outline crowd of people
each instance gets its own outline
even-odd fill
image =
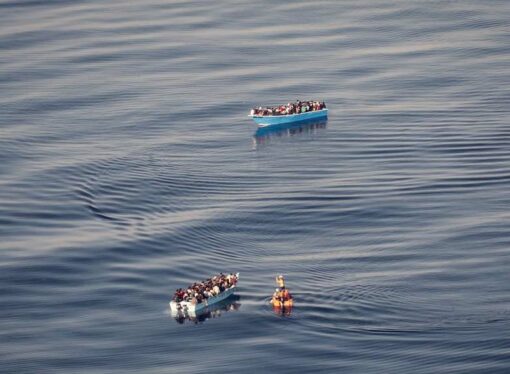
[[[311,111],[322,110],[327,108],[325,102],[313,101],[302,101],[298,100],[294,103],[290,103],[276,107],[262,108],[264,107],[253,108],[250,113],[251,115],[256,116],[279,115],[299,114]]]
[[[171,299],[176,302],[186,301],[195,304],[200,303],[223,292],[236,285],[238,279],[237,275],[232,273],[227,275],[220,273],[220,274],[201,282],[194,283],[185,289],[178,288]]]

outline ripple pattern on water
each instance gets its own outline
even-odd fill
[[[506,1],[316,1],[312,2],[188,1],[106,1],[0,1],[0,299],[0,362],[5,373],[166,372],[238,372],[240,368],[276,372],[505,373],[508,369],[510,312],[508,275],[510,239],[509,20],[510,10]],[[179,323],[167,311],[172,290],[219,272],[240,271],[239,310],[196,323]],[[297,98],[325,100],[330,110],[327,123],[257,131],[246,115],[250,107],[291,101]],[[297,303],[290,314],[275,314],[268,302],[278,273],[283,273]]]

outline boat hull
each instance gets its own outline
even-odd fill
[[[222,301],[214,303],[213,305],[209,304],[205,309],[201,309],[196,312],[179,309],[175,310],[171,309],[170,313],[172,317],[177,319],[178,322],[183,321],[183,319],[193,320],[195,318],[207,317],[215,313],[220,312],[228,312],[234,310],[238,310],[241,305],[238,301],[241,300],[239,296],[234,294],[227,298]]]
[[[169,302],[170,308],[172,312],[182,310],[188,312],[196,313],[206,309],[210,306],[220,302],[224,300],[233,295],[236,289],[236,286],[232,286],[232,287],[216,296],[210,297],[203,302],[202,303],[194,304],[190,302],[183,301],[178,303],[174,301]]]
[[[321,119],[326,119],[328,114],[328,109],[324,109],[320,110],[312,111],[298,114],[284,115],[271,116],[273,115],[266,116],[248,115],[261,127],[275,125],[279,125],[299,122],[304,121],[316,120]]]

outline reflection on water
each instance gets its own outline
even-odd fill
[[[227,299],[212,306],[211,306],[204,310],[197,313],[193,312],[183,311],[184,310],[177,311],[171,310],[171,316],[175,319],[178,324],[183,324],[187,321],[195,324],[202,323],[212,318],[218,318],[222,316],[222,314],[226,312],[237,311],[240,309],[241,305],[239,302],[241,296],[233,295]]]
[[[290,317],[292,313],[292,306],[288,307],[281,307],[273,306],[273,311],[276,315],[284,317]]]
[[[253,137],[253,144],[255,149],[260,146],[264,145],[276,140],[296,136],[313,135],[327,127],[327,120],[314,120],[310,121],[307,121],[295,123],[278,125],[274,125],[258,128]]]
[[[393,1],[184,1],[2,0],[0,4],[0,361],[3,373],[217,373],[237,371],[299,373],[510,373],[510,92],[510,1]],[[200,316],[208,323],[176,323],[168,310],[169,292],[224,269],[240,271],[242,310]],[[257,129],[245,111],[252,105],[293,101],[297,96],[327,100],[329,123]],[[275,315],[269,303],[275,273],[288,275],[297,301],[289,318]]]

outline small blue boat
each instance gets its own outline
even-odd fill
[[[185,314],[192,317],[216,308],[221,307],[222,303],[226,302],[233,297],[236,296],[234,293],[238,287],[234,286],[215,297],[211,297],[204,302],[198,304],[194,304],[187,302],[176,303],[175,301],[170,301],[170,310],[173,317],[174,317],[180,314]]]
[[[192,301],[183,301],[177,302],[173,300],[169,303],[171,311],[175,311],[184,310],[191,313],[191,312],[196,313],[206,309],[210,306],[214,304],[224,300],[233,295],[237,287],[234,285],[215,296],[212,296],[202,302],[198,303],[197,304],[196,300]],[[236,273],[236,283],[239,278],[239,273]]]
[[[259,127],[263,127],[273,125],[278,125],[301,122],[301,121],[320,120],[327,119],[328,109],[322,109],[320,110],[315,110],[297,114],[281,115],[254,115],[250,114],[249,116],[257,123]]]

